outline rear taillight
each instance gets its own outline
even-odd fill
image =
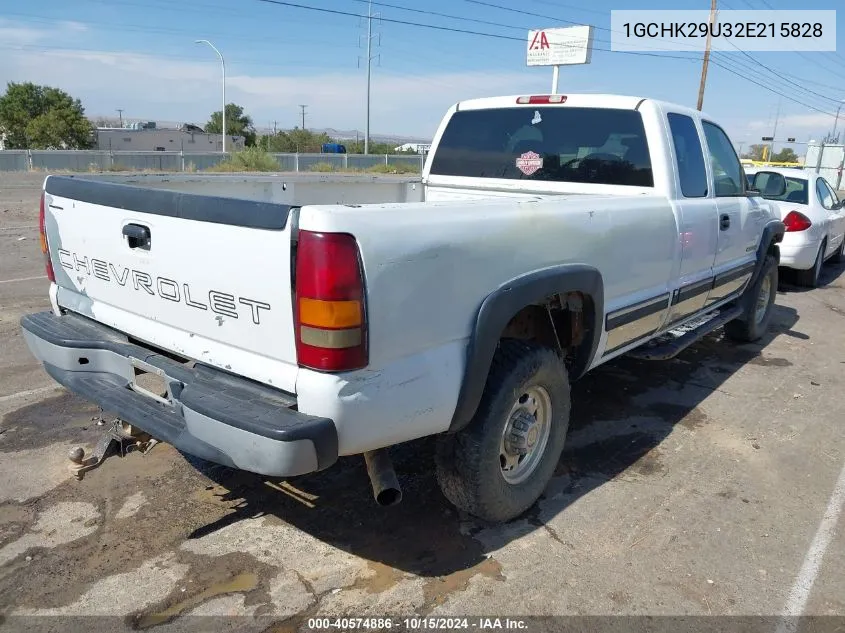
[[[793,210],[788,213],[783,219],[783,224],[784,222],[786,232],[793,232],[804,231],[812,226],[810,219],[800,212]]]
[[[40,248],[45,260],[46,273],[48,278],[51,282],[56,282],[53,266],[50,257],[46,229],[45,202],[45,195],[43,191],[40,199],[39,220]]]
[[[564,95],[534,95],[530,96],[521,96],[517,98],[517,104],[558,104],[565,103],[568,98]]]
[[[364,302],[364,282],[358,247],[354,237],[348,234],[299,231],[295,268],[295,320],[297,359],[300,366],[327,371],[346,371],[365,367],[368,363],[366,314]]]

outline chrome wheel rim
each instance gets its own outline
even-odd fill
[[[762,322],[765,317],[772,291],[771,280],[770,276],[766,275],[762,281],[756,304],[755,313],[755,322],[758,324]]]
[[[536,384],[524,390],[512,407],[503,431],[500,446],[500,467],[503,478],[508,484],[518,484],[526,480],[536,469],[543,457],[550,435],[552,415],[551,399],[547,390]]]

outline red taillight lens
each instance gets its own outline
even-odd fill
[[[568,98],[564,95],[533,95],[531,96],[522,96],[517,98],[517,104],[558,104],[565,103]]]
[[[327,371],[346,371],[365,367],[368,363],[366,315],[364,305],[364,284],[357,243],[351,234],[300,231],[298,241],[295,266],[295,319],[297,358],[300,366]]]
[[[45,266],[48,279],[52,282],[56,282],[53,266],[50,257],[46,231],[45,200],[45,194],[42,192],[40,200],[39,219],[40,247],[45,259]]]
[[[788,213],[783,219],[783,224],[784,222],[786,232],[791,232],[804,231],[812,226],[812,221],[803,214],[794,210]]]

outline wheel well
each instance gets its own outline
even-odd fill
[[[593,328],[595,309],[592,297],[581,292],[567,292],[550,296],[537,303],[523,307],[509,320],[502,333],[500,338],[532,340],[556,350],[566,363],[571,376],[574,380],[586,371],[592,348],[593,337],[599,335]]]
[[[778,264],[780,263],[780,249],[778,244],[773,240],[770,244],[767,250],[767,255],[773,256]]]

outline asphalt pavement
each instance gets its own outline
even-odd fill
[[[79,482],[70,476],[66,454],[73,445],[93,447],[110,416],[55,385],[29,353],[18,328],[21,315],[48,308],[47,283],[37,242],[38,189],[44,174],[0,174],[0,628],[32,626],[31,615],[115,616],[94,621],[131,629],[181,630],[205,616],[229,616],[211,626],[287,631],[311,629],[318,616],[616,616],[618,622],[639,622],[634,616],[768,616],[765,630],[790,631],[799,625],[787,615],[840,616],[826,621],[845,627],[845,428],[843,420],[845,393],[845,267],[826,265],[819,289],[780,288],[770,330],[759,344],[735,345],[715,333],[667,363],[618,359],[594,371],[574,386],[571,433],[554,479],[540,502],[525,516],[502,526],[486,525],[454,511],[441,496],[433,476],[431,440],[396,447],[394,461],[405,492],[402,505],[384,510],[374,505],[362,458],[346,458],[327,471],[282,482],[189,460],[166,444],[146,454],[111,458]]]

